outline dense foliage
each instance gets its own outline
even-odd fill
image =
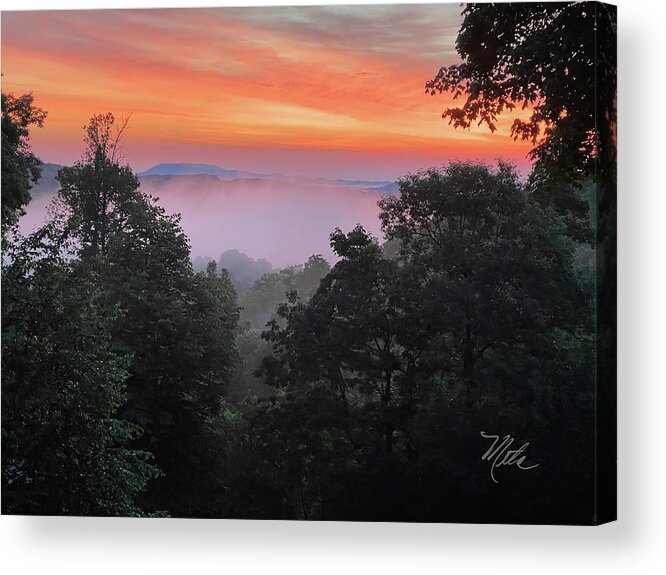
[[[597,378],[608,392],[599,395],[597,433],[608,440],[606,455],[597,461],[598,476],[607,478],[599,486],[598,497],[608,509],[615,507],[616,456],[615,437],[617,278],[616,258],[617,230],[617,9],[614,5],[595,2],[467,4],[463,10],[463,21],[455,44],[462,63],[440,69],[436,76],[426,84],[426,92],[433,95],[445,91],[466,99],[462,106],[446,109],[443,114],[455,127],[468,128],[472,123],[485,124],[494,132],[498,116],[520,105],[529,117],[515,117],[511,131],[514,138],[530,141],[534,146],[530,154],[535,162],[530,176],[531,190],[544,203],[568,218],[568,235],[585,241],[587,202],[581,191],[592,190],[594,234],[587,233],[587,238],[597,251],[596,270]]]
[[[615,158],[616,102],[616,54],[615,45],[616,13],[614,7],[598,3],[574,2],[527,2],[504,4],[467,4],[463,11],[463,22],[456,41],[456,48],[463,61],[459,64],[441,68],[435,77],[425,85],[429,94],[449,92],[456,97],[467,96],[462,107],[446,109],[443,114],[455,127],[469,128],[473,122],[486,125],[494,132],[499,115],[518,107],[529,108],[529,119],[515,118],[511,130],[513,137],[533,142],[532,158],[543,164],[555,165],[575,178],[582,173],[592,174],[595,170],[595,160],[600,154],[611,161]]]
[[[482,165],[461,163],[403,179],[400,195],[381,201],[384,233],[402,246],[397,257],[388,259],[378,244],[360,227],[346,234],[337,229],[330,240],[340,259],[306,303],[292,293],[264,335],[274,348],[262,367],[266,382],[278,390],[269,400],[242,406],[240,413],[251,418],[243,440],[262,446],[262,461],[271,461],[259,491],[279,489],[282,516],[296,518],[450,521],[507,519],[512,509],[523,520],[549,517],[551,521],[591,519],[592,509],[575,503],[589,495],[592,409],[592,301],[590,271],[575,265],[576,244],[563,233],[562,218],[529,195],[510,166],[501,163],[495,172]],[[539,446],[550,458],[528,483],[514,476],[503,500],[488,492],[487,477],[469,450],[483,452],[479,432],[490,429],[507,429]],[[553,484],[546,470],[566,459],[568,483]]]
[[[31,126],[42,126],[46,116],[45,112],[33,105],[34,99],[31,93],[17,97],[10,93],[6,94],[3,92],[1,96],[2,158],[2,176],[1,180],[2,194],[2,213],[1,222],[3,239],[7,229],[13,225],[24,212],[22,208],[30,202],[30,189],[38,180],[41,174],[41,163],[30,150],[29,143],[29,130]]]
[[[57,174],[61,187],[50,224],[26,239],[13,233],[3,261],[3,510],[22,513],[123,515],[162,512],[179,515],[202,515],[217,481],[213,429],[209,419],[216,415],[236,358],[234,343],[238,314],[235,292],[226,273],[211,265],[204,273],[193,273],[188,243],[176,216],[169,216],[138,188],[138,180],[128,167],[119,164],[116,153],[123,128],[116,130],[114,118],[109,114],[92,118],[86,129],[86,149],[81,161]]]
[[[98,515],[142,515],[135,501],[136,494],[144,488],[148,480],[159,475],[149,453],[128,448],[127,444],[140,431],[136,425],[118,418],[118,409],[126,401],[125,384],[129,360],[113,353],[108,327],[117,311],[101,304],[100,284],[93,270],[68,261],[63,257],[59,238],[53,226],[48,226],[39,233],[27,239],[5,254],[12,263],[3,267],[2,297],[3,328],[2,333],[2,501],[3,513]]]

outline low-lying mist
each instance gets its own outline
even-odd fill
[[[181,213],[182,226],[191,243],[192,257],[207,256],[217,260],[222,252],[235,248],[255,259],[266,258],[273,266],[280,267],[302,263],[312,254],[321,254],[330,261],[335,260],[329,244],[329,235],[337,226],[346,232],[359,223],[378,238],[382,239],[377,204],[382,193],[341,184],[329,183],[243,179],[224,181],[209,175],[180,175],[176,176],[141,176],[141,190],[155,197],[168,213]],[[49,201],[55,194],[57,186],[55,182],[51,193],[43,191],[46,183],[42,184],[40,192],[27,207],[27,212],[20,223],[23,232],[28,233],[43,222]]]
[[[304,262],[313,253],[320,253],[329,260],[333,258],[329,243],[329,235],[337,226],[347,231],[359,223],[379,238],[380,233],[377,202],[381,194],[341,185],[290,183],[267,180],[244,180],[222,181],[213,176],[192,175],[183,177],[155,176],[142,178],[142,190],[159,198],[159,203],[170,212],[181,212],[183,229],[190,236],[193,257],[209,255],[215,258],[228,249],[235,248],[255,259],[264,258],[279,267]]]

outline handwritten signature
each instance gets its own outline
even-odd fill
[[[510,435],[505,435],[501,440],[499,435],[486,434],[483,430],[480,435],[487,439],[493,440],[493,444],[483,455],[481,459],[491,463],[490,476],[495,483],[499,483],[495,476],[495,471],[497,467],[514,465],[522,470],[529,470],[537,467],[541,464],[526,465],[524,464],[526,457],[524,453],[529,445],[529,441],[525,443],[517,449],[510,449],[515,439]]]

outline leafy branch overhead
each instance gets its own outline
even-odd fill
[[[446,92],[453,94],[454,99],[466,97],[463,106],[447,108],[442,114],[454,127],[469,129],[472,124],[487,125],[492,132],[496,131],[500,115],[519,108],[530,110],[527,120],[516,117],[511,126],[511,137],[531,142],[534,146],[530,153],[532,160],[555,161],[561,166],[571,166],[580,171],[589,172],[600,146],[614,148],[614,129],[616,118],[614,82],[598,82],[600,73],[614,78],[616,56],[612,40],[615,27],[615,13],[603,5],[590,2],[468,4],[462,12],[464,19],[455,44],[463,63],[441,68],[433,79],[425,84],[426,93],[433,95]]]

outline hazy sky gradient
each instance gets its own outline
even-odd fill
[[[512,115],[499,122],[500,131],[492,136],[485,127],[468,131],[455,130],[439,117],[451,98],[424,95],[424,84],[442,66],[458,61],[453,45],[460,22],[460,4],[439,5],[337,6],[328,7],[8,12],[2,13],[2,53],[3,91],[34,92],[37,104],[49,112],[45,128],[33,131],[32,148],[43,160],[69,165],[81,155],[82,127],[92,114],[111,111],[118,117],[132,113],[125,146],[127,160],[138,172],[160,162],[207,162],[238,169],[331,177],[391,179],[414,170],[460,158],[489,160],[507,156],[525,168],[527,144],[514,142],[507,136]]]

